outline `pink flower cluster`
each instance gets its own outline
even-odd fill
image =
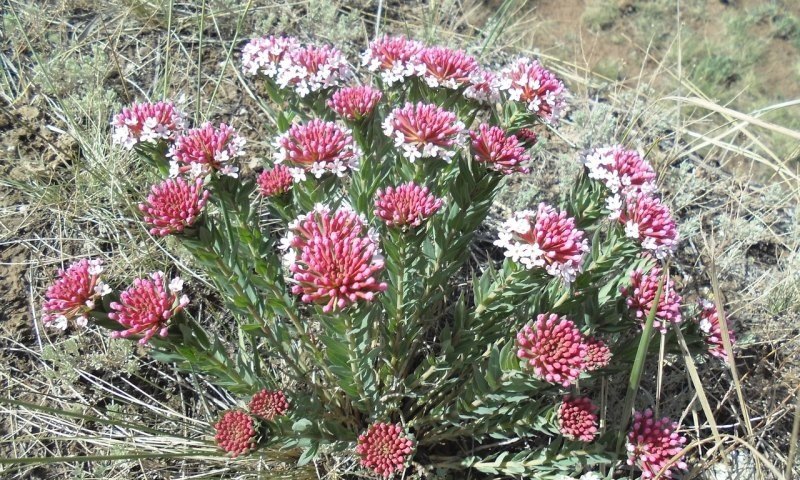
[[[580,374],[585,369],[584,360],[588,354],[584,336],[571,320],[554,314],[539,314],[535,322],[524,327],[517,335],[517,356],[531,368],[535,377],[550,383],[560,384],[565,387],[569,387],[579,378]]]
[[[557,411],[557,416],[560,433],[566,438],[570,440],[578,440],[584,442],[592,442],[598,431],[598,417],[596,414],[597,408],[588,397],[579,397],[565,396],[560,406]]]
[[[193,177],[203,176],[215,171],[234,178],[238,177],[239,168],[231,163],[233,159],[244,155],[245,139],[236,134],[234,129],[225,124],[215,127],[210,122],[206,122],[201,127],[189,130],[182,135],[176,138],[167,155],[171,159],[170,166],[170,175],[174,177],[187,172]]]
[[[302,215],[290,224],[287,237],[283,239],[281,247],[289,250],[287,258],[293,278],[292,292],[300,296],[303,302],[320,304],[325,313],[346,308],[360,300],[371,301],[376,293],[386,291],[387,283],[377,281],[376,277],[385,266],[379,250],[376,236],[367,230],[367,220],[348,209],[340,209],[333,213],[326,207],[319,205],[307,215]]]
[[[111,292],[110,288],[99,279],[103,270],[102,261],[98,259],[82,259],[69,266],[66,270],[59,269],[56,281],[45,291],[45,300],[43,304],[43,315],[42,319],[44,326],[66,331],[69,321],[74,319],[77,326],[84,327],[88,324],[88,313],[94,309],[97,300]]]
[[[425,48],[422,43],[402,37],[391,37],[385,36],[370,43],[367,49],[362,55],[362,65],[366,66],[369,71],[379,72],[381,80],[388,86],[397,83],[401,83],[407,78],[420,74],[425,69],[417,59],[418,54]]]
[[[245,412],[238,410],[229,410],[225,412],[214,426],[216,432],[215,437],[215,441],[220,448],[231,455],[232,458],[249,453],[256,449],[257,445],[257,430],[253,418]]]
[[[291,88],[299,97],[304,97],[311,93],[339,86],[352,77],[353,73],[342,52],[334,47],[327,45],[318,46],[313,45],[288,49],[281,59],[276,77],[277,84],[282,88]]]
[[[590,337],[586,339],[587,354],[584,360],[584,367],[585,371],[590,372],[606,367],[610,362],[612,354],[608,346],[603,342],[594,337]]]
[[[145,201],[138,206],[144,215],[143,219],[145,223],[151,226],[149,230],[152,235],[161,236],[182,232],[185,228],[193,226],[197,218],[201,214],[210,193],[203,189],[203,178],[198,178],[191,182],[187,182],[182,177],[166,179],[159,184],[152,186],[150,194]]]
[[[111,124],[114,128],[113,142],[122,146],[127,149],[131,149],[139,143],[156,143],[160,141],[172,141],[184,128],[184,117],[175,107],[173,103],[160,101],[156,103],[136,103],[128,107],[123,108],[122,112],[116,115]]]
[[[582,269],[583,258],[589,247],[584,232],[576,228],[575,219],[567,216],[565,211],[558,212],[551,206],[541,203],[536,211],[528,210],[517,212],[498,229],[498,239],[493,244],[506,249],[505,256],[510,258],[515,262],[520,263],[528,269],[543,268],[551,275],[560,277],[566,282],[571,283]]]
[[[515,135],[507,135],[505,131],[498,127],[485,124],[480,125],[477,131],[470,131],[471,147],[474,158],[488,168],[505,174],[509,174],[518,172],[525,173],[529,171],[526,165],[531,159]]]
[[[327,105],[342,118],[351,122],[355,122],[367,117],[371,114],[382,97],[381,91],[368,86],[357,86],[355,87],[347,87],[336,91],[327,102]]]
[[[183,289],[183,281],[178,277],[173,278],[167,287],[163,273],[157,272],[151,274],[149,279],[135,278],[133,285],[120,294],[120,302],[113,302],[109,305],[114,312],[108,313],[109,317],[124,326],[127,330],[111,332],[112,338],[125,338],[131,335],[144,335],[138,342],[144,346],[156,333],[163,338],[167,335],[169,320],[183,309],[190,302],[186,294],[178,298],[177,294]]]
[[[728,356],[724,346],[719,315],[716,305],[712,302],[704,299],[700,301],[700,315],[699,326],[704,335],[709,348],[709,353],[714,356],[721,359],[726,362],[728,361]],[[726,321],[729,338],[732,345],[735,343],[736,339],[730,320],[726,318]]]
[[[479,68],[478,62],[471,56],[460,50],[455,50],[444,47],[436,46],[425,48],[418,53],[417,60],[422,67],[419,71],[422,78],[428,86],[433,88],[440,87],[452,89],[457,89],[462,86],[470,84],[472,76]]]
[[[282,164],[277,164],[271,169],[262,171],[257,178],[257,182],[259,186],[259,193],[266,197],[272,197],[281,195],[289,190],[294,182],[290,169]]]
[[[662,269],[654,266],[647,274],[640,269],[634,270],[630,277],[630,286],[622,286],[620,290],[625,299],[628,310],[634,313],[636,318],[644,324],[654,303],[659,282],[662,276]],[[681,297],[675,290],[674,282],[668,277],[663,286],[656,313],[653,326],[660,330],[662,334],[667,333],[668,323],[679,324],[682,320],[680,309]]]
[[[562,82],[556,78],[554,74],[540,65],[539,61],[522,58],[501,70],[497,77],[495,88],[502,92],[505,92],[510,100],[522,102],[526,104],[528,110],[532,112],[545,121],[552,124],[556,124],[566,111],[566,98],[567,92]]]
[[[499,92],[496,87],[497,78],[495,73],[489,70],[481,69],[477,69],[470,75],[468,85],[464,92],[465,97],[484,104],[493,104],[500,100]]]
[[[583,158],[583,162],[588,171],[588,176],[603,183],[613,195],[619,194],[626,195],[630,193],[643,193],[648,194],[656,190],[655,180],[657,176],[652,166],[636,150],[627,150],[618,144],[614,146],[598,148],[591,151]]]
[[[257,417],[270,421],[279,416],[285,415],[289,408],[289,404],[283,391],[271,391],[264,389],[254,394],[248,405],[250,412]]]
[[[618,220],[624,227],[626,236],[638,241],[643,249],[650,250],[658,259],[664,259],[674,252],[678,243],[678,234],[676,222],[672,217],[669,207],[663,204],[657,197],[640,193],[631,193],[622,200],[618,216]]]
[[[361,465],[386,478],[393,474],[402,472],[413,454],[415,447],[415,443],[399,424],[375,423],[370,426],[367,431],[358,437],[356,452],[361,457]]]
[[[306,179],[306,173],[310,171],[317,179],[327,172],[333,173],[340,177],[344,175],[349,169],[358,169],[361,154],[352,137],[350,130],[335,123],[315,119],[305,124],[294,124],[290,129],[275,140],[274,145],[277,149],[275,156],[275,163],[285,163],[295,181],[302,181]]]
[[[394,140],[395,147],[402,149],[403,156],[413,163],[416,159],[427,158],[440,158],[448,163],[451,162],[458,146],[463,143],[465,125],[458,119],[455,113],[443,109],[433,104],[425,104],[420,102],[416,104],[408,103],[393,110],[385,119],[383,125],[383,130],[386,135]]]
[[[643,412],[635,412],[632,428],[628,434],[626,447],[628,452],[627,464],[637,466],[642,472],[642,478],[648,479],[655,478],[660,474],[665,478],[672,478],[672,468],[683,470],[688,468],[686,463],[680,458],[672,464],[671,459],[680,453],[687,439],[677,433],[678,424],[665,417],[656,421],[652,410],[648,409]]]
[[[443,200],[430,193],[427,187],[422,187],[412,182],[408,182],[395,187],[387,187],[385,192],[379,189],[376,194],[374,214],[385,222],[389,227],[418,227],[426,220],[439,210],[443,204]]]
[[[253,39],[242,49],[242,62],[244,72],[249,75],[255,75],[260,74],[272,79],[276,78],[279,72],[280,64],[287,52],[300,48],[300,42],[296,39],[292,37],[280,36],[268,36]]]

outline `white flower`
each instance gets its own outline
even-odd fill
[[[181,291],[183,288],[184,283],[182,279],[180,277],[176,276],[170,282],[168,287],[171,292],[175,293]]]

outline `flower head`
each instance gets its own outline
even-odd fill
[[[572,321],[554,314],[539,314],[536,321],[532,324],[526,325],[517,335],[518,357],[525,362],[532,368],[534,376],[549,383],[553,383],[568,387],[576,381],[584,367],[584,360],[586,356],[585,338]]]
[[[484,104],[491,104],[499,101],[499,91],[495,88],[496,80],[496,76],[492,71],[483,69],[476,69],[469,77],[468,86],[463,93],[465,97]]]
[[[328,45],[318,46],[312,45],[288,50],[280,62],[280,66],[276,80],[280,88],[292,88],[298,96],[304,97],[311,93],[338,86],[342,84],[352,77],[353,73],[342,52],[334,47]]]
[[[675,463],[670,463],[671,459],[682,451],[686,438],[676,432],[678,425],[666,417],[659,420],[654,419],[652,410],[648,409],[643,412],[635,412],[632,428],[628,434],[626,447],[628,452],[627,465],[635,465],[642,470],[642,478],[656,478],[660,471],[665,478],[672,478],[672,468],[687,470],[687,465],[681,458]]]
[[[462,141],[465,127],[463,123],[459,121],[455,113],[443,109],[433,104],[425,104],[420,102],[416,104],[406,103],[404,107],[399,107],[393,110],[386,118],[383,124],[384,133],[394,140],[395,147],[402,148],[403,156],[412,162],[420,158],[433,158],[438,157],[447,162],[451,162],[457,148]]]
[[[417,59],[425,69],[420,69],[420,73],[427,85],[433,88],[440,87],[456,89],[464,85],[468,85],[472,76],[479,68],[477,61],[471,56],[460,50],[455,50],[444,47],[436,46],[425,48],[417,55]]]
[[[392,474],[402,472],[413,454],[415,447],[415,443],[399,424],[375,423],[370,426],[367,431],[359,436],[356,448],[356,452],[361,459],[361,465],[386,478],[390,477]]]
[[[376,279],[376,275],[385,267],[379,251],[376,238],[367,231],[366,220],[351,210],[342,208],[335,212],[318,205],[311,213],[301,216],[290,224],[287,236],[282,243],[283,247],[292,249],[290,271],[293,275],[292,293],[300,296],[303,302],[320,304],[324,312],[340,310],[360,300],[371,301],[376,293],[386,290],[387,284]]]
[[[205,206],[210,192],[203,190],[203,181],[201,177],[187,183],[182,177],[166,179],[159,184],[152,186],[150,194],[144,203],[139,204],[139,208],[144,214],[144,222],[150,226],[150,234],[157,236],[162,236],[182,232],[185,228],[193,225]]]
[[[113,302],[109,305],[113,311],[108,314],[111,319],[116,321],[126,328],[126,330],[111,332],[112,338],[125,338],[131,335],[138,334],[144,335],[138,342],[144,345],[156,334],[162,337],[167,336],[169,320],[186,306],[190,302],[185,294],[178,299],[178,294],[182,287],[182,281],[173,279],[167,287],[163,274],[159,272],[151,273],[150,278],[138,278],[134,280],[133,285],[120,294],[120,302]]]
[[[527,173],[528,169],[525,165],[531,158],[525,153],[525,149],[515,135],[507,135],[505,131],[498,127],[481,124],[477,131],[470,131],[472,153],[477,161],[484,164],[488,168],[506,174],[518,172]]]
[[[627,237],[637,240],[643,249],[652,251],[658,259],[665,258],[673,253],[678,243],[678,233],[676,223],[672,216],[669,208],[656,197],[639,193],[633,193],[626,196],[625,200],[621,203],[618,214],[614,215],[625,228],[625,233]]]
[[[170,173],[172,177],[188,172],[195,177],[206,175],[214,171],[236,178],[240,169],[231,163],[236,158],[244,155],[245,139],[236,134],[234,129],[225,124],[221,124],[217,129],[210,122],[206,122],[199,128],[189,130],[175,140],[167,156],[171,158]]]
[[[626,305],[639,321],[645,322],[654,303],[659,281],[663,275],[660,267],[654,267],[646,274],[640,269],[633,271],[630,277],[630,286],[624,286],[620,288],[622,294],[625,298]],[[663,333],[667,332],[668,322],[679,324],[682,320],[680,309],[681,297],[675,290],[673,281],[668,277],[663,286],[653,325]]]
[[[66,270],[59,269],[57,279],[46,291],[43,306],[43,325],[64,331],[66,329],[69,321],[75,319],[76,326],[85,327],[88,322],[87,314],[94,309],[96,300],[109,293],[111,289],[99,279],[103,270],[102,261],[98,259],[82,259],[69,266]]]
[[[220,448],[229,453],[234,458],[240,455],[246,454],[256,449],[257,445],[257,433],[256,426],[251,416],[245,412],[238,410],[229,410],[225,412],[214,426],[216,432],[215,437],[215,441]]]
[[[285,163],[290,169],[290,173],[296,181],[306,180],[306,172],[311,172],[317,179],[327,172],[334,173],[341,178],[349,169],[357,169],[359,164],[360,151],[353,140],[350,130],[335,123],[315,119],[305,124],[295,124],[286,132],[278,137],[273,145],[278,149],[275,158],[276,163]]]
[[[567,92],[562,82],[556,78],[553,73],[541,66],[538,61],[523,58],[502,69],[497,78],[496,88],[501,91],[505,91],[511,100],[525,103],[528,110],[534,113],[548,123],[555,124],[563,115],[566,109],[566,96]]]
[[[526,148],[532,148],[538,141],[538,136],[536,132],[530,128],[523,128],[516,132],[516,135],[522,145]]]
[[[600,181],[609,189],[612,194],[625,194],[637,192],[650,193],[656,190],[655,181],[656,175],[652,166],[635,150],[626,150],[620,145],[594,149],[583,158],[583,162],[587,169],[589,178]]]
[[[113,143],[121,145],[129,150],[139,143],[155,143],[161,140],[172,141],[184,128],[184,119],[182,114],[177,110],[172,102],[160,101],[156,103],[135,103],[128,107],[123,108],[122,112],[116,115],[111,124],[114,128]]]
[[[257,182],[259,186],[259,193],[266,197],[278,196],[288,191],[291,187],[294,181],[290,169],[282,164],[277,164],[271,169],[262,171],[257,178]]]
[[[498,237],[494,244],[506,249],[505,255],[529,269],[538,268],[545,268],[550,275],[559,276],[567,282],[572,282],[581,270],[584,255],[589,249],[588,242],[583,231],[576,228],[574,218],[568,217],[565,211],[558,212],[551,206],[541,203],[536,212],[528,210],[517,212],[499,228]]]
[[[568,439],[589,442],[593,441],[598,431],[598,417],[596,413],[597,408],[588,397],[577,397],[565,396],[557,412],[558,423],[561,434]]]
[[[389,86],[396,82],[402,83],[405,78],[413,76],[423,71],[425,67],[416,59],[418,53],[424,49],[424,45],[419,42],[402,37],[391,37],[385,36],[370,43],[367,49],[362,55],[362,65],[366,66],[372,72],[380,72],[380,76],[383,82]]]
[[[264,389],[254,394],[248,406],[251,413],[256,416],[271,422],[275,417],[283,415],[288,411],[289,405],[285,395],[282,391],[271,391]]]
[[[441,208],[443,201],[430,193],[427,187],[422,187],[411,182],[394,187],[387,187],[385,192],[378,188],[375,203],[375,215],[391,227],[418,227]]]
[[[610,362],[612,354],[608,346],[600,340],[590,336],[586,341],[587,353],[584,364],[585,371],[590,372],[606,367]]]
[[[713,302],[704,299],[700,301],[700,316],[699,325],[708,345],[710,354],[727,362],[728,358],[724,345],[718,310],[716,306]],[[726,318],[727,328],[730,341],[733,346],[736,340],[730,320]]]
[[[273,36],[272,35],[253,39],[245,45],[242,51],[242,62],[244,73],[250,75],[255,75],[260,74],[273,79],[277,77],[281,61],[291,51],[300,47],[299,41],[293,37],[281,36]]]
[[[382,97],[381,91],[368,86],[358,86],[354,87],[347,87],[336,91],[327,102],[327,105],[339,115],[343,119],[353,122],[358,121],[369,116],[372,112]]]

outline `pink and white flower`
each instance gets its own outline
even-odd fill
[[[344,176],[347,170],[358,170],[361,153],[354,141],[350,130],[333,122],[326,122],[319,119],[315,119],[305,124],[295,124],[286,132],[278,137],[274,143],[277,150],[275,157],[275,163],[286,165],[295,181],[302,181],[306,179],[306,173],[310,172],[317,178],[328,172],[333,173],[340,177]]]
[[[304,97],[311,93],[342,85],[353,76],[353,72],[342,52],[334,47],[327,45],[318,46],[312,45],[289,49],[280,62],[276,80],[280,87],[293,89],[298,96]]]
[[[495,86],[499,91],[506,92],[510,100],[522,102],[526,104],[528,110],[547,122],[555,125],[565,113],[567,105],[566,99],[567,91],[562,82],[556,78],[554,74],[542,66],[538,61],[522,58],[502,69],[498,75]]]
[[[489,70],[481,69],[477,69],[469,76],[468,86],[463,93],[466,98],[471,99],[483,104],[494,104],[500,100],[500,94],[496,87],[497,82],[495,73]]]
[[[358,121],[371,115],[376,106],[382,98],[382,92],[369,86],[357,86],[355,87],[347,87],[336,91],[327,102],[327,105],[343,119],[353,122]]]
[[[656,421],[652,410],[648,409],[643,412],[635,412],[632,428],[627,437],[626,448],[628,452],[627,465],[634,465],[642,471],[642,478],[648,479],[655,478],[660,474],[665,478],[672,478],[673,469],[684,470],[689,469],[681,456],[675,463],[670,463],[671,459],[682,451],[686,438],[677,433],[678,425],[666,417]]]
[[[529,269],[543,268],[551,275],[560,277],[567,283],[572,282],[581,271],[585,253],[590,250],[584,231],[577,229],[574,218],[568,217],[565,211],[560,212],[542,202],[536,211],[527,210],[518,212],[500,226],[495,245],[506,249],[505,256]]]
[[[443,109],[433,104],[425,104],[420,102],[416,104],[406,103],[404,107],[399,107],[393,110],[385,119],[383,125],[384,134],[393,139],[396,147],[402,150],[403,156],[413,163],[416,159],[427,158],[439,158],[450,164],[458,147],[463,143],[465,126],[457,117],[455,113]]]
[[[111,332],[112,338],[126,338],[132,335],[144,335],[138,342],[143,345],[156,335],[167,337],[170,319],[184,309],[189,302],[188,296],[184,295],[177,297],[183,287],[183,282],[178,277],[174,278],[167,285],[163,273],[154,271],[149,278],[138,278],[134,280],[133,285],[121,293],[119,302],[113,302],[109,305],[113,311],[108,314],[109,318],[121,324],[127,330]]]
[[[625,236],[638,241],[643,249],[650,250],[658,259],[663,259],[673,254],[678,244],[678,232],[676,223],[671,214],[669,207],[663,204],[657,197],[640,193],[631,193],[625,197],[618,210],[618,214],[612,215],[625,227]]]
[[[628,150],[619,145],[594,149],[583,157],[583,162],[588,171],[588,177],[597,180],[604,184],[612,194],[644,193],[649,194],[656,190],[655,180],[656,176],[655,171],[648,161],[643,158],[640,153],[634,150]]]
[[[246,140],[238,135],[233,128],[223,123],[219,127],[215,127],[210,122],[206,122],[201,127],[190,130],[176,138],[167,155],[171,159],[170,166],[170,176],[174,177],[186,173],[193,177],[204,176],[217,171],[221,174],[238,178],[239,167],[233,164],[233,160],[244,155],[244,147]]]
[[[520,173],[526,173],[530,170],[525,166],[529,162],[530,157],[515,135],[507,135],[505,131],[498,127],[485,124],[481,124],[477,131],[470,131],[471,147],[474,158],[491,170],[497,171],[505,174]]]
[[[123,108],[122,112],[116,115],[111,124],[114,128],[113,143],[121,145],[128,150],[140,143],[156,143],[160,141],[172,141],[184,128],[185,123],[183,114],[177,110],[174,104],[169,101],[160,101],[156,103],[135,103],[128,107]]]
[[[361,465],[386,478],[394,474],[404,471],[414,452],[415,443],[399,424],[390,424],[381,422],[370,425],[369,429],[358,437],[356,452],[360,458]]]
[[[425,68],[420,70],[420,75],[428,86],[433,88],[440,87],[452,89],[456,89],[469,84],[473,74],[479,69],[479,65],[475,59],[461,50],[455,50],[444,47],[437,46],[425,48],[415,58]]]
[[[325,313],[343,309],[361,300],[372,301],[376,293],[386,291],[387,284],[376,279],[385,266],[379,249],[376,235],[368,230],[366,219],[346,207],[333,212],[326,207],[319,205],[307,215],[302,215],[289,225],[289,230],[280,247],[289,250],[288,261],[293,283],[292,293],[300,295],[303,302],[321,305]]]
[[[395,187],[387,187],[385,191],[378,189],[376,196],[374,214],[381,219],[390,227],[418,227],[426,220],[438,211],[443,204],[443,200],[430,193],[427,187],[422,187],[412,182],[408,182]]]
[[[700,312],[699,326],[704,335],[705,339],[708,344],[709,353],[714,356],[721,359],[725,362],[729,361],[724,345],[719,314],[715,303],[704,299],[699,302]],[[732,347],[736,340],[730,319],[726,318],[727,330]]]
[[[560,384],[564,387],[570,387],[579,377],[584,368],[584,360],[586,356],[586,345],[584,336],[571,320],[554,314],[539,314],[535,323],[526,325],[517,335],[517,356],[531,368],[535,377],[549,383]]]
[[[362,65],[366,66],[369,71],[380,72],[380,79],[388,86],[397,83],[401,83],[407,78],[420,74],[426,68],[417,59],[417,55],[425,48],[422,43],[402,37],[391,37],[385,36],[370,43],[367,49],[362,55]]]
[[[662,269],[654,266],[647,274],[640,269],[634,270],[630,276],[630,285],[621,287],[620,290],[625,299],[629,311],[633,313],[638,320],[644,324],[653,306],[656,296],[658,284],[663,275]],[[675,290],[674,282],[668,277],[663,286],[656,313],[653,326],[663,334],[667,333],[668,323],[679,324],[682,320],[680,309],[682,298]]]
[[[244,73],[248,75],[255,75],[260,74],[272,79],[275,79],[278,75],[281,62],[288,52],[300,48],[300,43],[296,38],[284,36],[273,36],[272,35],[253,39],[245,45],[242,51],[242,62]]]
[[[167,179],[156,185],[152,186],[151,191],[146,200],[137,207],[144,213],[143,221],[152,228],[148,229],[152,235],[163,236],[182,232],[185,228],[193,226],[196,220],[201,215],[210,193],[203,188],[203,179],[199,178],[188,182],[180,177]]]
[[[42,319],[44,326],[60,330],[66,330],[70,321],[74,320],[77,326],[84,327],[88,324],[88,313],[94,309],[97,300],[111,292],[110,287],[100,280],[100,275],[104,269],[101,259],[82,259],[70,265],[67,269],[59,269],[56,281],[46,289],[43,307],[43,315]]]

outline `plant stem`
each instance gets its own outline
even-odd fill
[[[623,416],[616,450],[618,454],[621,450],[625,439],[625,433],[628,427],[637,392],[640,384],[650,340],[652,335],[653,327],[664,285],[666,277],[669,273],[669,263],[664,267],[664,275],[659,281],[655,297],[651,308],[646,319],[629,380],[623,408]]]

